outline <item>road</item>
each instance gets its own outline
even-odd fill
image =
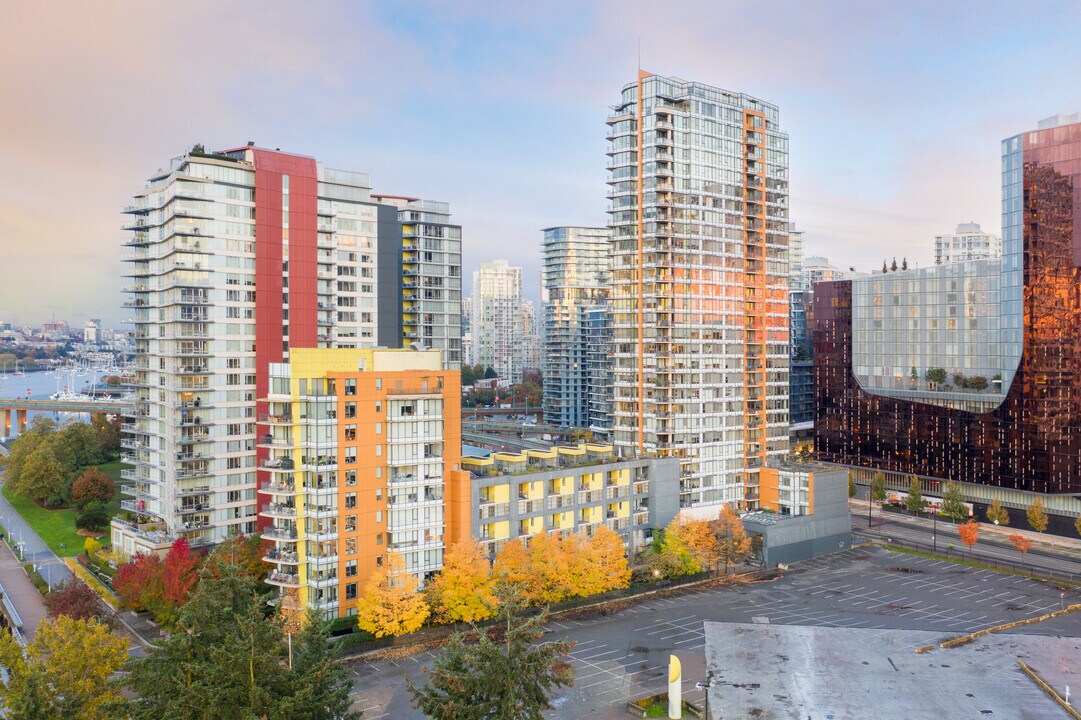
[[[937,551],[942,554],[961,555],[976,560],[983,559],[1003,564],[1022,566],[1022,557],[1009,541],[1001,536],[1001,530],[992,535],[986,525],[981,525],[981,534],[978,541],[971,551],[965,549],[958,536],[957,527],[949,522],[915,518],[893,513],[875,513],[870,531],[867,526],[867,516],[857,511],[853,515],[853,531],[862,535],[879,538],[890,538],[907,543],[919,543],[930,549],[937,546]],[[1074,576],[1081,578],[1081,542],[1076,551],[1058,549],[1043,545],[1036,539],[1031,550],[1024,555],[1023,564],[1029,569],[1045,572],[1050,571],[1063,577]]]
[[[8,533],[8,540],[14,546],[15,541],[23,545],[23,560],[40,566],[40,572],[51,587],[61,582],[72,578],[72,573],[13,508],[6,499],[0,494],[0,523]],[[0,475],[0,487],[5,479]]]

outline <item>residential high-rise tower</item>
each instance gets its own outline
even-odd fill
[[[608,228],[576,227],[554,227],[544,229],[542,246],[543,362],[544,392],[543,401],[545,422],[562,426],[589,426],[590,389],[597,381],[591,381],[591,351],[607,352],[607,346],[595,347],[590,344],[599,340],[591,336],[588,314],[593,307],[607,299],[610,261]]]
[[[265,410],[269,365],[287,360],[291,348],[369,348],[382,344],[402,347],[403,230],[397,206],[377,202],[371,195],[368,174],[329,168],[309,157],[249,146],[209,153],[199,145],[153,176],[128,209],[130,300],[135,339],[137,407],[124,429],[126,493],[133,498],[122,502],[132,519],[113,521],[113,544],[127,552],[151,550],[181,534],[194,544],[218,542],[232,532],[253,533],[257,528],[257,466],[268,450],[256,447],[256,420]],[[451,339],[459,321],[452,305],[444,337]],[[430,271],[429,277],[447,277],[455,263],[444,256],[448,271]]]
[[[788,137],[780,128],[778,107],[752,97],[693,82],[640,72],[637,82],[628,84],[608,121],[610,228],[612,236],[613,441],[625,451],[650,452],[681,458],[681,506],[708,506],[702,514],[716,514],[719,504],[756,506],[758,469],[768,457],[788,452],[789,313],[788,304]]]
[[[499,377],[514,383],[521,382],[523,364],[522,329],[522,268],[510,266],[506,260],[496,260],[488,263],[482,263],[473,274],[473,285],[471,297],[472,320],[470,324],[474,363],[494,368]]]

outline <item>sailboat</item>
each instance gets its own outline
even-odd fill
[[[9,379],[9,377],[6,373],[6,371],[7,361],[5,360],[4,364],[4,368],[0,373],[0,380],[5,380]]]
[[[19,377],[26,375],[22,370],[19,369],[18,359],[16,359],[15,364],[15,371],[13,374],[14,376]]]

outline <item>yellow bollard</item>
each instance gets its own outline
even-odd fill
[[[670,655],[669,674],[668,703],[668,716],[669,720],[680,720],[682,716],[681,685],[681,664],[678,658],[674,655]]]

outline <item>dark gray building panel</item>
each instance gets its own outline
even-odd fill
[[[377,344],[382,347],[397,348],[403,347],[402,322],[402,230],[397,207],[382,204],[377,206],[378,210],[377,223],[377,270],[379,277],[375,283],[377,294]]]

